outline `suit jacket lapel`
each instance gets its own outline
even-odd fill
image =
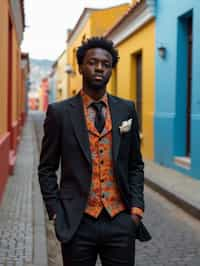
[[[110,95],[108,95],[109,104],[110,108],[112,123],[112,151],[114,162],[116,162],[120,144],[120,132],[119,128],[121,121],[120,114],[121,114],[118,107],[119,101],[115,98]]]
[[[89,142],[88,131],[86,125],[83,106],[81,95],[79,93],[76,97],[71,99],[70,106],[70,115],[72,123],[74,128],[75,134],[85,156],[90,164],[91,164],[91,155]]]

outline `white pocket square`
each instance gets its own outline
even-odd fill
[[[121,135],[122,134],[130,131],[132,123],[132,119],[130,119],[126,121],[122,121],[121,127],[120,125],[119,127]]]

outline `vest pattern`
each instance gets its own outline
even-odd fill
[[[89,105],[94,101],[82,91],[82,96],[83,100],[84,110],[89,137],[90,149],[92,157],[92,180],[87,204],[85,212],[91,216],[97,218],[101,212],[104,207],[112,218],[115,215],[126,209],[121,197],[116,181],[116,179],[113,173],[112,146],[112,124],[110,111],[109,109],[107,95],[105,94],[101,100],[105,102],[105,106],[102,111],[105,118],[105,126],[100,135],[94,125],[95,116],[96,114],[94,109]]]

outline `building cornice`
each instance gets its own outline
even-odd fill
[[[23,39],[23,34],[25,25],[24,18],[24,1],[22,0],[11,0],[9,1],[10,3],[11,17],[12,17],[16,30],[17,36],[20,44]]]
[[[127,3],[123,3],[125,4],[116,5],[118,6],[113,6],[101,9],[89,8],[85,8],[82,13],[78,20],[78,21],[75,26],[74,29],[69,32],[67,42],[69,47],[76,39],[78,35],[79,36],[81,30],[83,29],[87,22],[90,17],[91,14],[96,11],[101,11],[108,10],[112,8],[121,7],[119,6],[127,5]]]
[[[142,0],[136,4],[119,20],[105,35],[106,39],[111,39],[114,43],[114,45],[117,45],[123,41],[155,17],[155,0]]]

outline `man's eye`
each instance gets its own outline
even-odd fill
[[[87,62],[91,65],[94,65],[95,63],[95,61],[93,60],[91,60]]]
[[[111,64],[109,63],[104,63],[104,65],[106,68],[110,68],[111,66]]]

